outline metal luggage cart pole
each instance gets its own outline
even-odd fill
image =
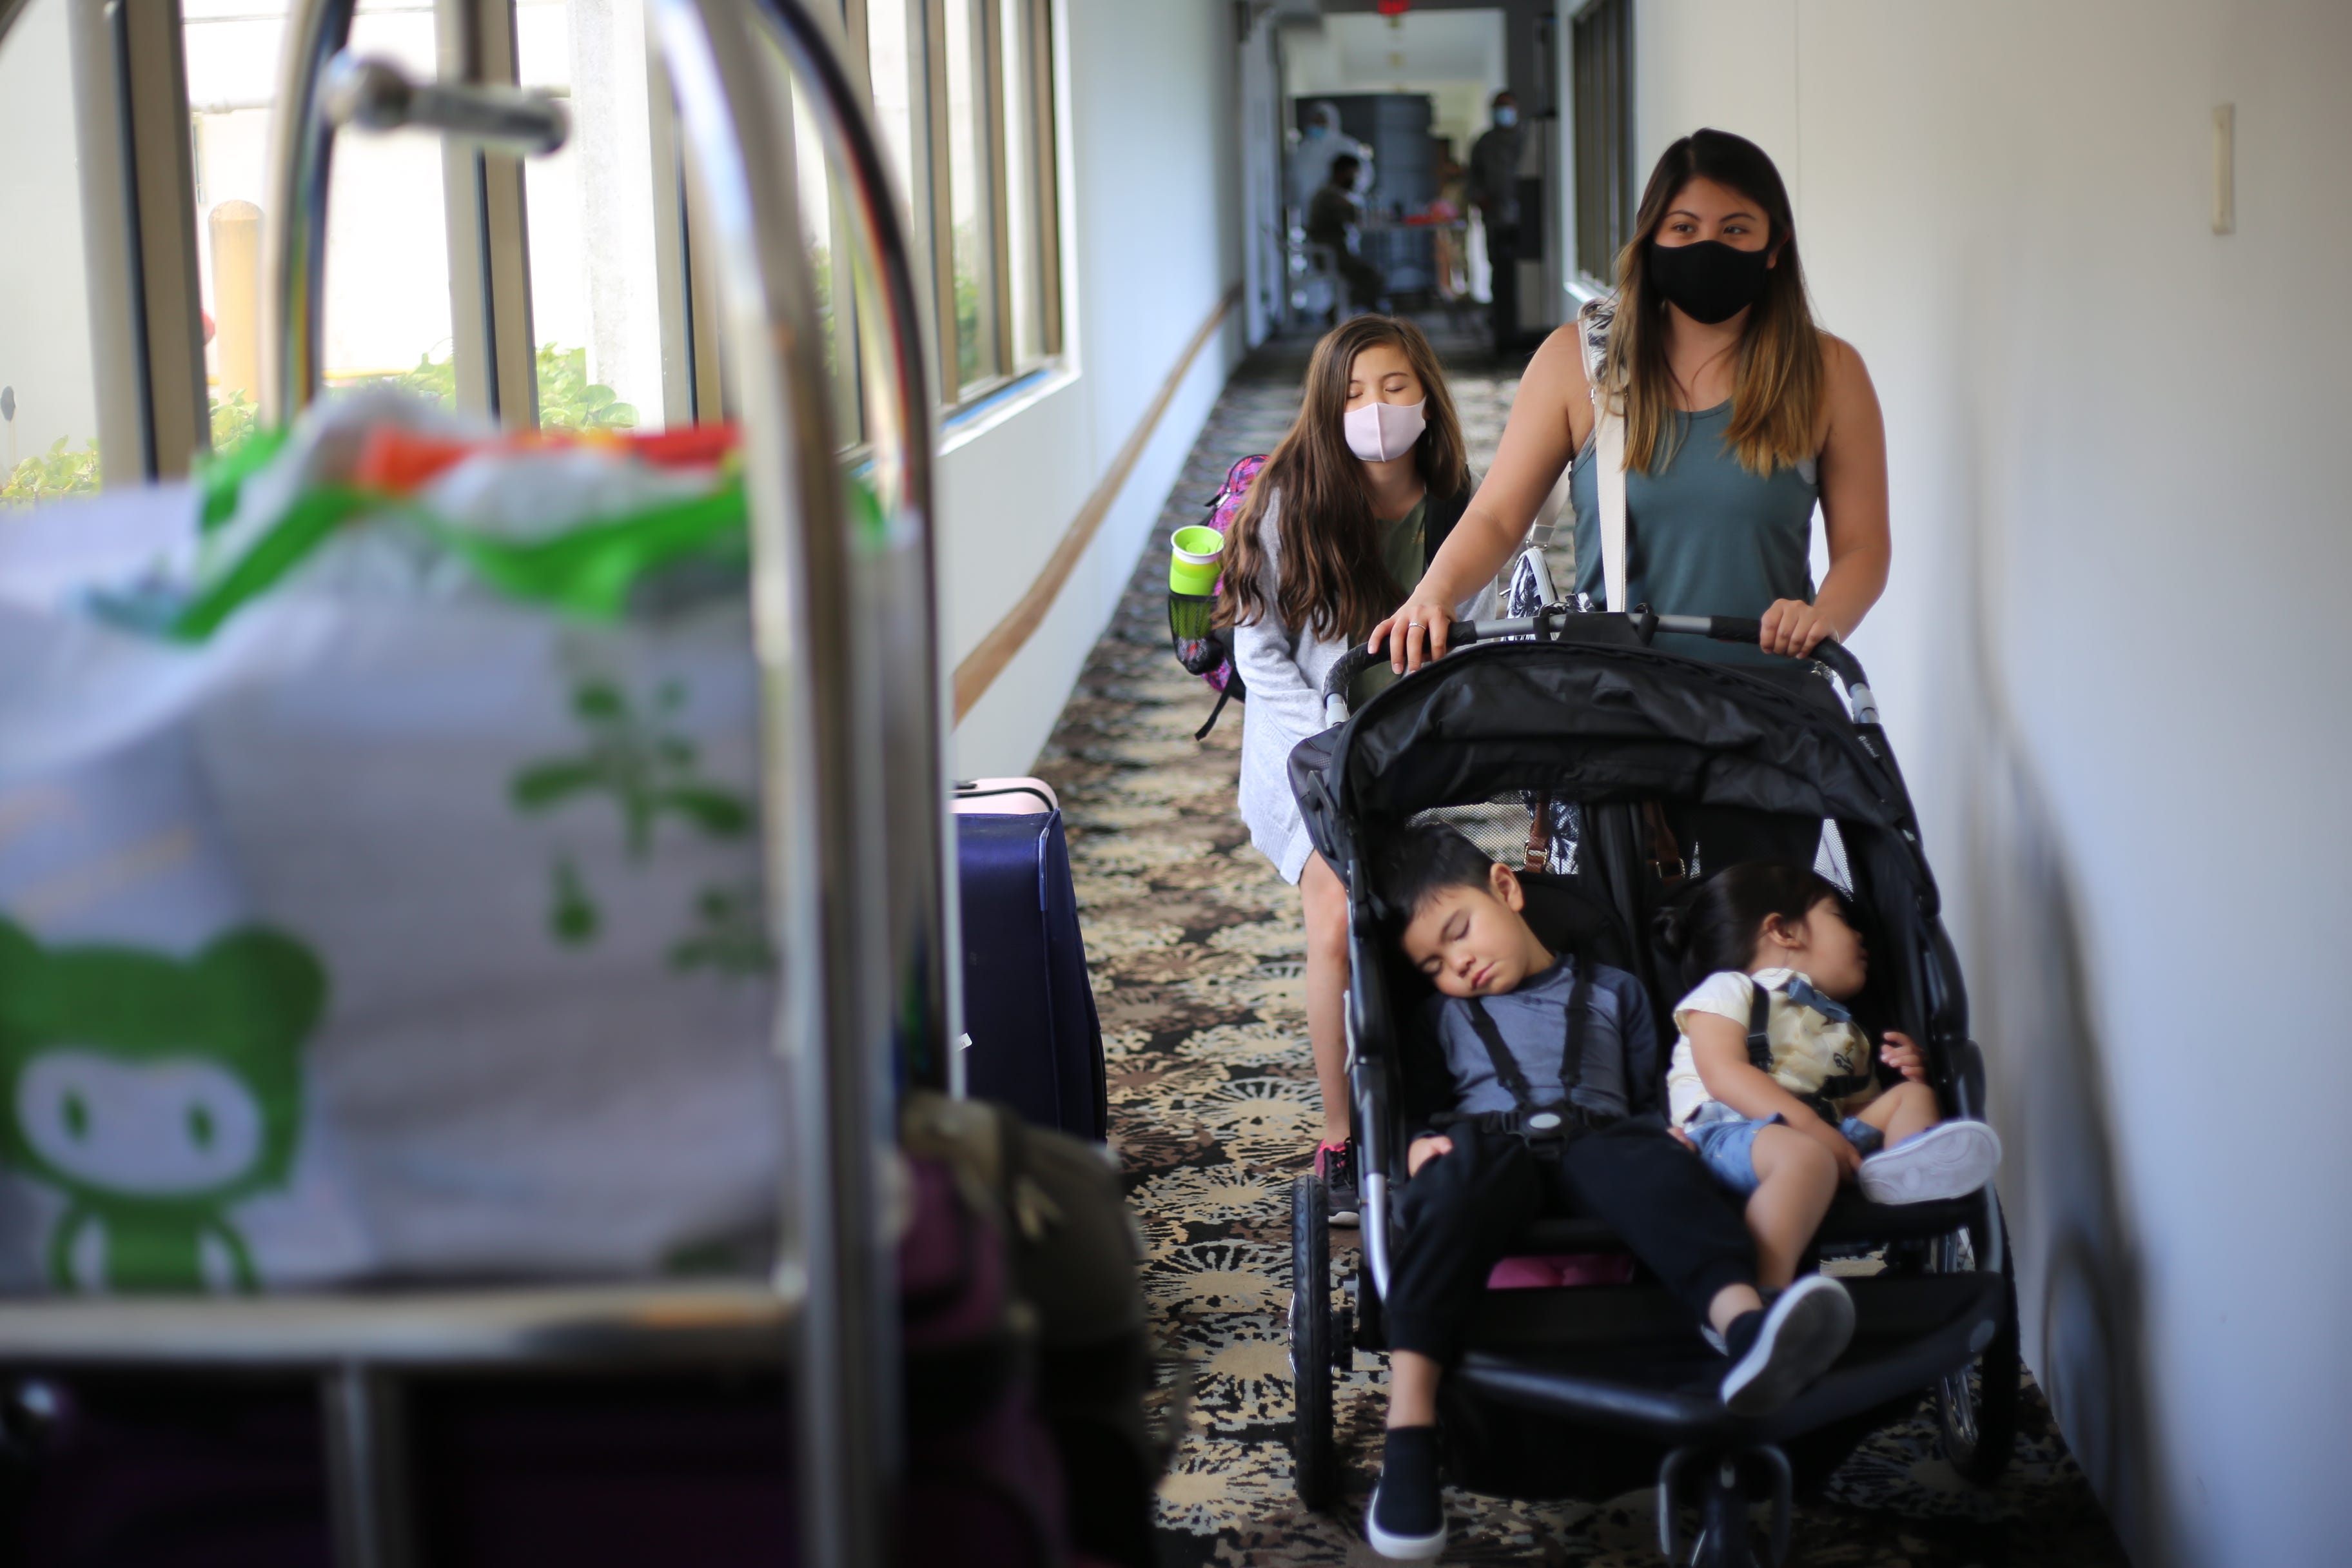
[[[567,1286],[265,1299],[0,1301],[0,1365],[315,1373],[321,1392],[337,1562],[348,1568],[404,1568],[416,1554],[402,1484],[399,1379],[421,1372],[791,1364],[803,1560],[827,1568],[865,1568],[887,1555],[887,1504],[898,1449],[895,1290],[884,1204],[894,1145],[893,1071],[934,1080],[955,1027],[948,965],[953,913],[930,522],[930,407],[914,278],[877,142],[823,28],[801,0],[655,0],[655,26],[678,102],[688,165],[715,222],[741,410],[757,648],[764,678],[763,763],[771,918],[782,966],[775,1047],[784,1066],[788,1144],[779,1265],[772,1281]],[[561,143],[562,109],[506,87],[409,83],[386,68],[342,58],[356,0],[298,0],[288,20],[266,251],[274,315],[262,368],[264,417],[282,423],[318,395],[327,182],[337,126],[414,126],[529,151]],[[870,490],[844,486],[813,294],[791,193],[761,179],[790,123],[778,64],[805,95],[851,220],[873,478]]]
[[[801,0],[656,0],[654,25],[677,105],[688,171],[712,216],[741,404],[757,637],[768,699],[762,746],[772,916],[782,964],[776,1047],[787,1068],[789,1148],[778,1290],[799,1300],[794,1362],[800,1498],[808,1561],[824,1565],[877,1563],[886,1550],[885,1504],[898,1443],[893,1277],[883,1214],[896,1063],[934,1079],[954,1031],[950,1013],[943,689],[939,674],[930,515],[930,408],[913,276],[877,139],[824,32]],[[546,152],[563,132],[511,89],[475,86],[407,91],[394,73],[344,58],[354,0],[313,0],[290,19],[274,174],[279,341],[265,357],[285,413],[306,405],[318,391],[327,184],[337,123],[410,124]],[[789,190],[761,178],[760,151],[789,146],[791,121],[777,63],[805,97],[850,219],[876,483],[871,498],[845,493],[796,204]]]
[[[804,0],[657,0],[654,14],[695,176],[719,232],[725,308],[739,348],[754,549],[754,597],[772,703],[768,735],[771,884],[785,959],[785,1004],[777,1043],[791,1067],[796,1166],[786,1194],[786,1256],[807,1289],[794,1378],[800,1410],[800,1499],[808,1562],[877,1565],[887,1552],[887,1498],[896,1461],[898,1397],[890,1252],[883,1237],[885,1163],[894,1146],[893,1067],[937,1085],[954,1031],[948,972],[952,865],[946,854],[945,725],[930,522],[930,408],[915,283],[877,138],[859,110],[849,77]],[[861,339],[877,493],[845,493],[796,206],[759,175],[758,154],[789,145],[790,116],[761,45],[780,52],[817,124],[862,262],[855,276]]]

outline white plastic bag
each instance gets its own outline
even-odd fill
[[[368,1278],[621,1277],[685,1267],[771,1226],[778,1165],[772,984],[756,826],[758,682],[744,595],[716,593],[657,616],[588,624],[492,595],[352,593],[332,555],[369,548],[362,531],[194,645],[167,642],[93,617],[65,572],[0,562],[0,1155],[8,1169],[0,1287],[88,1289],[277,1289]]]

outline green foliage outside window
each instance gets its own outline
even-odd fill
[[[411,370],[384,375],[359,375],[335,379],[329,387],[335,392],[385,388],[420,399],[444,410],[455,410],[457,400],[454,353],[447,357],[436,361],[429,351],[420,354],[417,363]]]
[[[5,484],[0,484],[0,503],[26,506],[67,496],[97,492],[100,483],[98,442],[92,437],[81,450],[68,450],[68,438],[61,437],[45,452],[21,460],[6,472]]]
[[[983,367],[981,318],[979,238],[976,225],[968,223],[956,226],[952,247],[953,288],[957,330],[958,378],[960,385],[969,384],[982,378]]]
[[[585,347],[566,351],[551,342],[539,347],[536,365],[541,428],[551,430],[618,430],[634,428],[640,420],[635,406],[619,401],[613,388],[588,381]]]
[[[636,408],[619,400],[612,388],[588,381],[585,348],[565,350],[551,342],[539,348],[536,367],[541,428],[579,431],[630,429],[640,421]],[[73,450],[68,437],[60,437],[45,452],[24,458],[0,476],[0,504],[26,506],[68,496],[95,493],[100,487],[99,447],[95,437]],[[411,370],[390,375],[355,377],[337,382],[336,390],[383,387],[409,395],[446,410],[456,408],[455,355],[436,360],[427,351]],[[239,388],[209,397],[209,437],[215,455],[228,453],[254,435],[259,426],[258,406]]]
[[[29,505],[63,497],[97,493],[101,484],[99,447],[94,437],[78,450],[70,450],[68,439],[61,437],[44,453],[19,461],[0,483],[0,503]],[[215,455],[227,453],[251,436],[258,426],[258,409],[242,390],[233,390],[225,396],[215,393],[208,401],[211,447]]]
[[[211,447],[215,456],[226,455],[256,433],[259,426],[258,408],[241,389],[232,389],[226,396],[214,393],[209,404]]]

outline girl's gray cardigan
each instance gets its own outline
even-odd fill
[[[1298,742],[1325,728],[1321,689],[1327,673],[1351,644],[1283,626],[1278,618],[1280,495],[1270,495],[1259,524],[1262,563],[1257,583],[1265,611],[1257,621],[1233,628],[1232,656],[1246,689],[1239,786],[1239,810],[1255,847],[1273,861],[1286,882],[1297,883],[1312,847],[1289,784],[1287,760]],[[1456,605],[1457,618],[1475,618],[1491,601],[1491,587],[1482,587]]]

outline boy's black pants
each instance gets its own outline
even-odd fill
[[[1588,1213],[1603,1220],[1703,1322],[1709,1301],[1727,1286],[1756,1283],[1755,1249],[1738,1210],[1697,1157],[1660,1127],[1625,1122],[1574,1139],[1556,1163],[1538,1159],[1517,1135],[1482,1131],[1466,1122],[1447,1130],[1454,1149],[1431,1160],[1405,1184],[1399,1202],[1400,1230],[1385,1306],[1390,1347],[1423,1353],[1451,1367],[1494,1268],[1527,1225],[1544,1213]]]

